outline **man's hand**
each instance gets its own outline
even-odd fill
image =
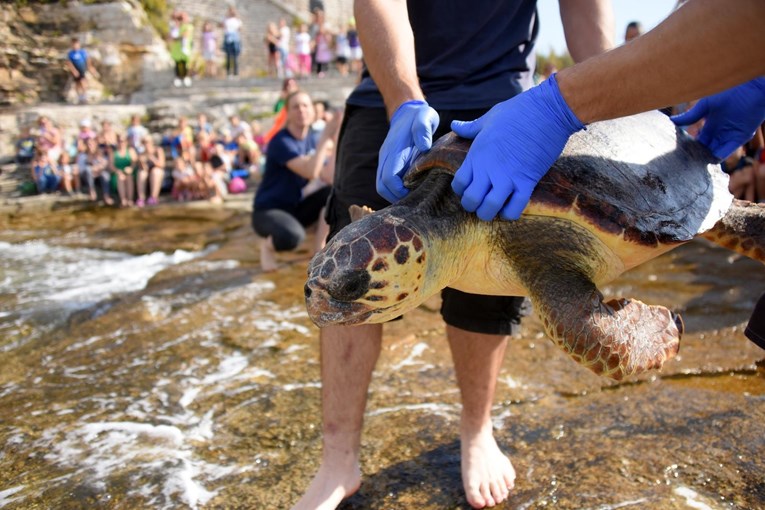
[[[403,184],[403,177],[410,164],[419,153],[428,151],[432,144],[432,137],[439,124],[439,117],[437,112],[424,101],[420,100],[412,100],[401,104],[396,110],[391,118],[389,131],[379,153],[376,186],[377,192],[384,198],[390,202],[395,202],[408,194],[408,190]]]
[[[452,182],[452,188],[462,198],[461,203],[467,211],[476,213],[482,220],[489,221],[499,214],[502,219],[509,220],[518,219],[529,200],[533,189],[561,153],[570,135],[580,130],[584,127],[562,98],[554,75],[541,84],[513,98],[498,104],[483,116],[472,122],[454,121],[451,126],[456,134],[465,138],[475,139],[462,165],[457,171]]]
[[[694,107],[684,113],[670,117],[677,126],[690,125],[705,117],[705,123],[696,139],[708,148],[720,160],[727,158],[732,152],[749,141],[753,137],[757,127],[765,121],[765,77],[760,77],[719,93],[699,100]]]

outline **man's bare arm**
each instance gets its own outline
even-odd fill
[[[567,43],[568,50],[575,62],[580,62],[609,50],[614,47],[614,18],[611,0],[559,0],[561,18]]]
[[[765,74],[765,60],[761,53],[765,43],[765,31],[753,29],[754,20],[765,19],[765,3],[761,0],[736,0],[735,8],[725,0],[694,0],[685,4],[654,29],[625,45],[561,71],[556,77],[562,94],[570,108],[583,123],[620,117],[704,97]],[[727,38],[722,34],[736,34]]]
[[[364,58],[371,75],[383,96],[389,117],[403,103],[409,100],[423,100],[424,96],[419,84],[416,69],[414,41],[405,0],[355,0],[354,5],[354,12],[358,28],[359,37],[364,51]]]

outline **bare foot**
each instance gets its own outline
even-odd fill
[[[272,272],[278,270],[278,265],[276,259],[276,254],[271,237],[264,239],[260,238],[260,259],[261,267],[263,272]]]
[[[492,507],[504,501],[514,486],[515,472],[510,460],[501,452],[494,438],[490,429],[485,432],[475,434],[461,433],[461,466],[463,483],[466,497],[470,505],[474,508]]]
[[[292,510],[333,510],[344,500],[356,492],[360,486],[361,478],[360,466],[356,463],[346,468],[335,466],[330,466],[324,462],[304,495],[292,508]]]

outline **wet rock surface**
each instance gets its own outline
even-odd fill
[[[124,293],[77,312],[43,334],[31,334],[45,325],[30,319],[1,317],[6,333],[0,341],[0,508],[287,508],[301,496],[318,467],[321,453],[318,333],[303,309],[302,288],[310,255],[306,247],[283,258],[279,273],[261,274],[247,208],[165,205],[139,211],[103,209],[67,210],[0,218],[0,241],[15,244],[39,239],[51,245],[119,251],[137,255],[183,249],[200,255],[157,272],[142,290]],[[687,327],[678,356],[659,371],[617,383],[598,377],[571,361],[543,335],[536,317],[525,319],[522,335],[509,341],[493,414],[497,440],[513,461],[517,473],[516,486],[509,501],[498,508],[542,509],[683,508],[750,509],[765,508],[765,352],[748,342],[741,332],[757,297],[765,288],[763,266],[703,242],[693,242],[630,272],[603,290],[607,298],[625,296],[667,306],[682,313]],[[383,349],[372,384],[364,433],[362,467],[365,477],[359,492],[340,506],[345,509],[469,508],[463,496],[459,467],[459,397],[436,298],[386,328]],[[15,297],[6,292],[0,303],[15,304]]]

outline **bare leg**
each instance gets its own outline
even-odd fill
[[[278,269],[278,265],[276,259],[276,254],[272,239],[270,236],[267,238],[259,238],[260,250],[260,259],[261,267],[264,272],[272,272]]]
[[[146,198],[146,184],[148,176],[148,172],[144,169],[143,169],[138,172],[137,193],[137,198],[140,203],[144,203]]]
[[[491,420],[491,410],[498,377],[507,343],[507,337],[503,336],[473,333],[447,325],[447,333],[463,404],[460,429],[461,447],[461,466],[464,489],[469,504],[475,508],[491,507],[504,501],[514,485],[515,471],[509,459],[502,453],[494,439]]]
[[[132,173],[132,169],[126,167],[125,182],[125,192],[127,199],[127,204],[125,205],[132,206],[133,204],[135,194],[134,177]]]
[[[124,173],[118,171],[118,179],[117,184],[118,190],[118,194],[120,201],[120,207],[127,207],[128,203],[126,192],[126,178]]]
[[[164,171],[158,167],[153,167],[151,171],[150,180],[150,196],[154,199],[155,203],[158,199],[161,189],[162,182],[164,178]]]
[[[327,235],[329,234],[329,226],[325,220],[325,214],[326,208],[322,208],[317,223],[315,235],[314,250],[314,254],[320,250],[325,246],[326,242]]]
[[[323,452],[321,465],[305,494],[292,510],[334,510],[342,501],[358,490],[361,480],[359,460],[361,433],[368,389],[373,370],[380,353],[382,333],[382,324],[373,324],[358,326],[332,326],[321,330]]]

